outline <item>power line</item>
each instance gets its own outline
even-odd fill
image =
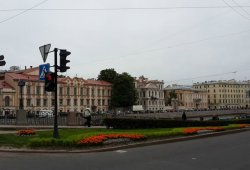
[[[25,10],[34,11],[112,11],[131,10],[164,10],[183,9],[216,9],[235,8],[249,8],[250,6],[248,5],[238,5],[232,6],[229,5],[225,6],[188,6],[170,7],[149,7],[141,8],[143,7],[127,8],[40,8],[32,9],[38,6],[35,6],[28,9],[0,9],[0,12],[4,12],[21,11]]]
[[[145,53],[147,53],[153,51],[165,50],[170,48],[174,48],[183,46],[190,45],[198,43],[205,41],[206,41],[217,38],[224,38],[230,36],[234,36],[240,34],[246,33],[250,31],[250,29],[249,29],[247,30],[246,30],[239,32],[225,34],[221,35],[213,36],[206,38],[192,41],[186,42],[181,43],[173,45],[170,45],[166,47],[152,49],[146,50],[142,52],[132,53],[133,54],[124,55],[119,57],[115,57],[116,59],[119,58],[123,58],[135,55],[139,55]],[[100,60],[98,61],[94,61],[94,62],[95,63],[109,61],[109,60],[113,60],[115,58],[109,57],[111,58],[107,58],[101,61]],[[92,63],[93,63],[93,60],[92,62],[89,63]],[[88,63],[84,63],[87,64],[88,64]]]
[[[175,80],[165,81],[168,82],[177,82],[181,81],[192,80],[211,77],[216,77],[224,75],[235,74],[241,72],[249,71],[250,69],[244,69],[246,70],[235,71],[229,72],[219,73],[215,74],[207,75],[200,76],[187,78]]]
[[[210,77],[214,77],[223,75],[234,74],[238,72],[236,71],[232,71],[234,72],[228,72],[216,74],[207,75],[201,76],[193,77],[182,79],[175,80],[169,81],[166,82],[176,82],[181,81],[192,80],[197,79]]]
[[[249,12],[242,7],[239,8],[246,13],[248,16],[249,14]],[[231,0],[237,5],[238,5],[240,4],[235,1],[236,0]]]
[[[235,12],[241,16],[245,19],[250,20],[250,18],[246,17],[246,16],[241,14],[241,13],[234,9],[236,8],[233,6],[232,6],[224,0],[222,1]]]
[[[23,9],[22,12],[19,13],[5,19],[1,21],[0,20],[0,24],[4,23],[5,22],[15,18],[29,11],[30,11],[39,6],[49,0],[45,0],[33,6],[32,7],[27,9]]]

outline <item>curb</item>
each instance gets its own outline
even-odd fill
[[[190,136],[186,136],[178,137],[163,139],[140,142],[123,145],[114,146],[110,147],[95,148],[91,148],[82,150],[59,150],[55,150],[49,149],[51,150],[41,149],[36,150],[21,148],[22,149],[14,148],[0,148],[0,152],[4,152],[23,153],[86,153],[101,152],[112,151],[121,149],[125,149],[139,147],[155,145],[162,144],[178,142],[196,139],[198,139],[216,136],[220,136],[230,134],[238,133],[248,131],[250,130],[249,126],[248,128],[230,130],[218,132],[212,132],[208,131],[207,133],[203,133]]]

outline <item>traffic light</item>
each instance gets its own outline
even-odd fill
[[[66,72],[68,68],[69,69],[71,68],[68,66],[67,65],[68,62],[70,62],[70,60],[67,60],[67,56],[71,54],[72,53],[66,50],[60,50],[60,55],[59,53],[60,57],[60,68],[59,66],[60,72]]]
[[[45,91],[51,92],[55,91],[56,86],[55,81],[56,78],[55,73],[51,72],[46,72],[45,75]]]
[[[6,63],[4,59],[4,56],[2,55],[0,55],[0,66],[4,66]]]

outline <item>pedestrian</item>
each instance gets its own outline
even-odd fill
[[[86,124],[89,128],[91,125],[91,111],[88,109],[87,108],[84,112],[84,119],[86,119],[85,126]]]
[[[91,115],[90,115],[86,117],[87,122],[86,122],[88,127],[92,126],[91,125]]]
[[[182,120],[187,120],[187,115],[186,117],[185,110],[182,115]]]

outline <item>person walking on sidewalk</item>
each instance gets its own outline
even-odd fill
[[[185,110],[182,115],[182,120],[187,120],[187,115],[186,117]]]

